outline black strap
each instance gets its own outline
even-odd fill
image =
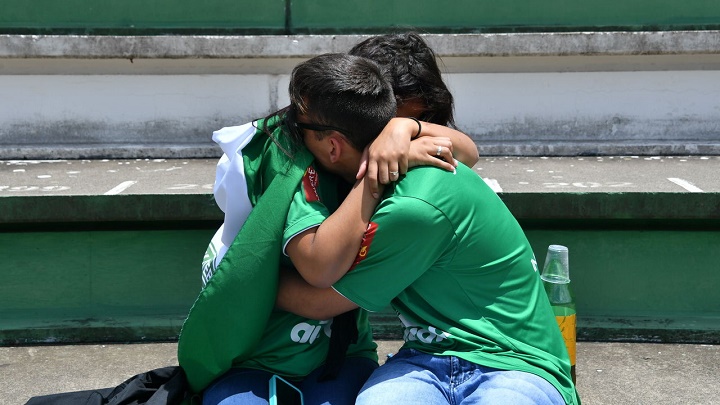
[[[357,319],[357,315],[358,309],[338,315],[334,317],[332,322],[331,333],[327,357],[325,367],[322,373],[318,378],[319,382],[331,380],[336,378],[343,364],[348,348],[351,343],[357,343],[358,338]]]

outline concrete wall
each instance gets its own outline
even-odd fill
[[[211,131],[263,116],[287,104],[288,73],[299,61],[323,52],[344,52],[364,37],[359,35],[269,36],[38,36],[6,35],[0,39],[0,159],[106,157],[214,157],[220,152],[210,141]],[[456,98],[456,116],[459,127],[474,138],[482,154],[499,155],[658,154],[720,154],[720,33],[716,31],[678,31],[674,32],[635,32],[516,34],[441,34],[424,36],[440,56],[447,81]]]

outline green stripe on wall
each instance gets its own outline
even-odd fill
[[[490,1],[486,0],[459,0],[452,2],[404,0],[389,1],[369,0],[340,2],[332,0],[271,0],[267,1],[229,0],[128,0],[111,2],[92,0],[4,0],[0,17],[0,31],[97,33],[194,32],[202,33],[215,31],[255,33],[351,33],[378,32],[410,27],[430,32],[566,31],[584,29],[606,30],[611,29],[639,30],[704,29],[720,27],[720,2],[712,0],[618,0],[592,1],[550,0],[541,2],[529,0]]]
[[[166,29],[194,29],[198,30],[217,29],[248,29],[274,31],[283,29],[285,25],[285,0],[266,0],[262,1],[232,0],[133,0],[111,1],[85,0],[4,0],[0,17],[0,28],[11,29],[75,29],[79,31],[111,29]]]
[[[554,0],[543,1],[523,0],[494,1],[486,0],[460,0],[452,2],[400,0],[392,1],[340,2],[331,0],[319,0],[311,2],[294,1],[292,11],[294,27],[321,30],[341,29],[349,31],[391,27],[419,27],[430,30],[461,31],[531,30],[535,29],[564,30],[583,27],[647,27],[702,26],[719,24],[720,20],[720,2],[707,0],[637,0],[633,1],[621,0],[592,1]]]

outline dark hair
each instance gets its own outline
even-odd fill
[[[306,114],[317,124],[343,128],[342,133],[354,148],[361,150],[377,137],[391,118],[395,116],[396,104],[392,89],[388,78],[375,62],[365,58],[344,54],[335,53],[316,56],[296,66],[291,75],[289,89],[291,107],[287,115],[292,121],[294,113]]]
[[[435,53],[417,33],[406,33],[381,35],[372,37],[357,44],[350,50],[349,54],[368,58],[379,64],[381,68],[386,69],[391,77],[393,89],[398,105],[407,100],[418,98],[422,100],[427,110],[418,118],[428,122],[455,127],[453,112],[453,97],[443,80],[437,62]]]

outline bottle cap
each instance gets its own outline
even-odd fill
[[[541,275],[541,279],[548,282],[561,284],[570,282],[569,272],[568,251],[567,247],[560,245],[550,245],[548,248],[546,259]]]

